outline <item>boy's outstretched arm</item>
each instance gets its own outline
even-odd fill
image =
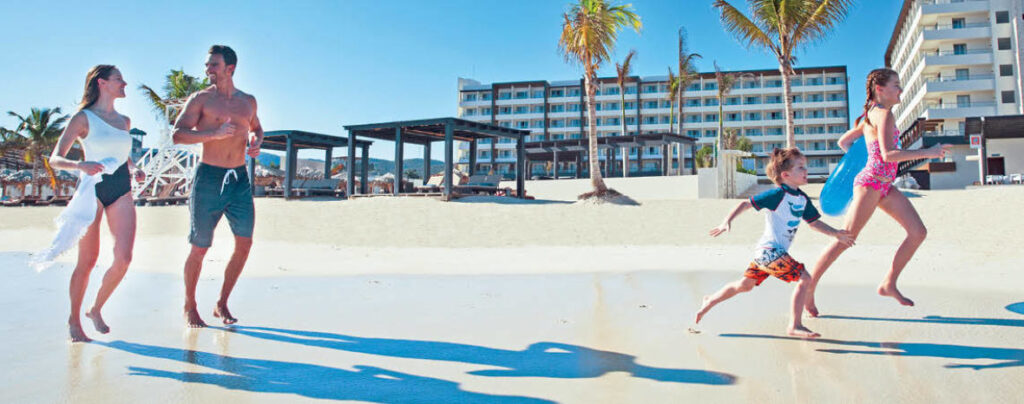
[[[712,237],[716,237],[730,230],[731,225],[731,221],[744,211],[752,207],[752,206],[749,200],[745,200],[740,203],[731,211],[722,224],[710,230],[709,233]]]
[[[851,248],[855,242],[855,238],[851,233],[846,230],[839,230],[834,228],[820,220],[815,221],[810,223],[809,226],[816,231],[834,238],[841,243]]]

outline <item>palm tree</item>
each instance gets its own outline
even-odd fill
[[[696,68],[695,60],[703,57],[699,54],[695,53],[690,53],[686,44],[686,28],[680,27],[678,34],[678,61],[679,83],[678,90],[679,94],[677,98],[680,100],[678,107],[679,124],[678,134],[683,134],[683,101],[686,88],[695,80],[700,76]],[[676,146],[679,164],[677,173],[681,176],[683,168],[683,150],[682,145],[678,144]]]
[[[164,93],[163,97],[154,90],[145,84],[141,84],[138,88],[150,102],[158,116],[167,119],[168,123],[173,123],[177,118],[181,110],[176,110],[168,111],[168,101],[186,98],[195,92],[210,86],[207,77],[200,80],[183,72],[183,70],[176,70],[172,69],[166,77],[166,81],[163,87]]]
[[[621,97],[621,120],[622,136],[627,136],[627,132],[625,112],[625,88],[626,80],[631,71],[631,59],[637,54],[636,50],[631,50],[622,63],[616,63],[617,83]],[[628,177],[629,167],[628,152],[627,148],[622,148],[623,162],[623,177]]]
[[[584,81],[587,98],[590,177],[594,191],[580,197],[599,196],[609,192],[601,176],[598,156],[595,103],[596,83],[596,73],[601,64],[607,60],[614,47],[618,33],[624,27],[632,27],[638,34],[642,27],[640,19],[633,11],[631,5],[610,5],[607,0],[578,0],[567,13],[563,14],[564,19],[559,43],[559,47],[568,62],[581,64],[584,69]]]
[[[724,98],[731,92],[732,88],[744,78],[753,78],[754,76],[748,73],[723,72],[715,60],[714,64],[715,74],[717,85],[717,97],[719,109],[718,124],[714,157],[717,164],[719,150],[721,150],[723,145],[722,141],[724,133]]]
[[[852,4],[852,0],[747,0],[754,17],[753,21],[725,0],[715,0],[713,6],[721,11],[721,21],[727,31],[733,34],[742,43],[749,48],[756,46],[766,49],[776,56],[783,82],[785,103],[787,147],[793,147],[795,143],[793,124],[791,89],[791,77],[794,73],[792,66],[795,62],[793,52],[796,47],[823,39],[846,15]]]
[[[670,114],[669,129],[670,133],[675,123],[674,116],[675,106],[675,102],[679,94],[679,80],[670,67],[668,69],[667,92],[667,96],[669,103]]]
[[[16,133],[24,139],[19,142],[25,161],[33,165],[33,180],[38,179],[38,169],[41,162],[50,179],[52,189],[56,192],[56,176],[46,157],[55,146],[64,128],[65,122],[69,119],[68,115],[61,115],[61,108],[32,108],[30,114],[23,116],[8,110],[9,115],[19,119],[19,124],[13,132],[4,128],[4,138],[10,137],[12,133]],[[37,197],[42,191],[36,186]]]

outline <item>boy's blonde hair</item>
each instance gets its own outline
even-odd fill
[[[775,148],[772,153],[769,161],[765,168],[766,175],[770,179],[777,185],[781,185],[782,173],[791,169],[795,164],[796,159],[805,158],[798,148],[794,147],[792,148]]]

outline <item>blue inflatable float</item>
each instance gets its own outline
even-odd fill
[[[833,216],[839,216],[844,214],[852,200],[854,183],[855,178],[866,165],[867,161],[867,152],[863,135],[854,143],[840,161],[835,170],[831,173],[824,186],[820,195],[820,205],[824,213]]]

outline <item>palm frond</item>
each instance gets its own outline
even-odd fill
[[[760,26],[752,21],[740,11],[725,0],[715,0],[713,7],[718,8],[721,12],[721,21],[726,31],[732,34],[745,46],[749,48],[755,45],[769,49],[773,52],[778,53],[779,48],[765,32]]]

